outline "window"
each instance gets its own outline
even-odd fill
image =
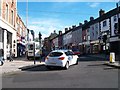
[[[116,15],[113,17],[114,21],[117,21],[117,19]]]
[[[11,24],[14,25],[14,14],[12,10],[11,13]]]
[[[73,53],[74,52],[68,51],[64,53],[68,56],[71,55],[73,55]]]
[[[14,4],[14,0],[12,0],[12,4]]]
[[[29,46],[28,44],[28,49],[31,50],[33,50],[34,47],[31,43]]]
[[[107,24],[107,22],[105,21],[103,21],[103,26],[104,28]]]
[[[6,9],[5,20],[8,21],[8,9],[9,11],[8,6],[6,3]]]
[[[98,29],[98,25],[97,24],[95,25],[96,29]]]
[[[57,57],[63,55],[63,53],[59,52],[53,52],[48,55],[51,57]]]

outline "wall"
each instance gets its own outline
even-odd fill
[[[1,6],[1,12],[0,23],[0,27],[4,28],[5,29],[7,30],[4,30],[4,35],[3,33],[4,37],[3,35],[4,39],[3,41],[4,45],[3,44],[4,48],[3,46],[4,50],[4,57],[6,60],[7,52],[7,43],[8,45],[7,39],[7,35],[9,31],[11,34],[11,41],[12,39],[11,43],[12,45],[11,46],[13,55],[14,53],[16,58],[17,54],[17,50],[16,37],[16,0],[14,0],[13,4],[12,1],[12,0],[11,1],[5,0],[0,0],[2,1]],[[8,19],[5,18],[6,14],[6,3],[8,6],[8,18],[7,16]],[[12,20],[11,9],[13,12],[13,18]],[[12,25],[12,21],[13,19],[13,23]],[[14,42],[15,40],[15,44]]]
[[[118,23],[117,15],[115,15],[111,17],[111,36],[115,36],[115,30],[114,32],[115,28],[114,30],[114,24],[117,23]],[[114,21],[114,17],[116,17],[116,21]],[[120,13],[119,16],[120,18]]]
[[[72,34],[72,42],[73,44],[77,44],[77,45],[82,42],[82,28],[80,28],[78,29],[73,31]]]
[[[1,16],[1,4],[2,4],[1,0],[0,1],[0,18]]]
[[[90,40],[93,41],[98,39],[99,35],[99,23],[96,23],[90,26],[90,31],[89,29],[90,33]]]

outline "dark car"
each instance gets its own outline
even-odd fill
[[[74,54],[80,56],[81,54],[79,50],[78,49],[74,49],[72,50]]]

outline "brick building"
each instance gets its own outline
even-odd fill
[[[0,5],[1,3],[0,8],[0,33],[2,33],[1,37],[0,38],[0,49],[1,47],[4,51],[4,58],[7,59],[7,57],[9,54],[10,48],[12,52],[12,53],[16,58],[17,56],[17,50],[16,35],[16,24],[17,8],[17,4],[16,2],[18,1],[14,0],[1,0]]]

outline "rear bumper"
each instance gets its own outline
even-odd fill
[[[58,62],[60,63],[56,62],[58,63],[45,62],[46,67],[47,66],[52,66],[59,67],[63,67],[66,66],[62,63],[64,62]]]

